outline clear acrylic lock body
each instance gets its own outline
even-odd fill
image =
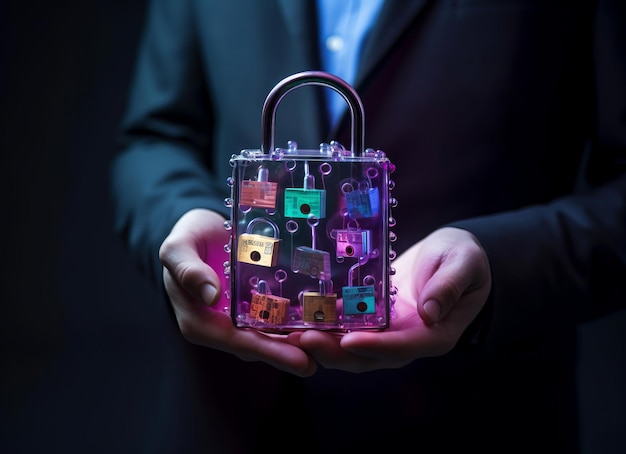
[[[382,330],[389,327],[394,292],[390,280],[390,262],[395,254],[390,247],[390,223],[393,219],[389,209],[392,165],[383,151],[362,150],[362,106],[354,91],[344,82],[326,73],[307,72],[297,74],[279,83],[268,97],[263,112],[264,135],[261,149],[246,149],[232,156],[231,196],[226,203],[231,209],[231,218],[226,224],[231,231],[230,261],[225,264],[225,275],[230,282],[231,317],[235,326],[279,333],[310,329],[344,332],[367,329]],[[353,135],[352,152],[335,143],[323,144],[316,150],[299,150],[293,141],[286,149],[273,147],[273,120],[277,104],[289,90],[305,84],[325,85],[343,94],[353,113]]]

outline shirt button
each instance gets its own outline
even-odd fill
[[[325,43],[328,50],[334,52],[338,52],[342,50],[344,46],[344,40],[341,36],[337,35],[332,35],[327,38]]]

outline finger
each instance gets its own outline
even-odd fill
[[[286,336],[275,336],[267,335],[256,330],[240,329],[234,326],[228,314],[208,307],[201,307],[193,313],[184,311],[176,314],[181,332],[186,339],[192,343],[220,350],[233,354],[246,361],[262,361],[284,371],[300,376],[310,376],[315,373],[317,366],[314,360],[301,349],[286,343]]]
[[[197,300],[209,305],[215,304],[219,300],[217,296],[225,284],[223,269],[224,262],[228,260],[228,254],[224,248],[229,239],[229,234],[224,228],[221,216],[211,211],[198,209],[187,213],[174,227],[159,249],[159,257],[163,265],[188,293],[192,295]]]
[[[222,277],[210,266],[201,259],[196,244],[192,242],[178,241],[174,238],[170,237],[164,241],[160,249],[159,254],[161,261],[173,279],[188,293],[196,300],[208,305],[213,305],[219,300],[218,296],[222,288]]]
[[[226,331],[221,334],[227,336],[229,344],[237,348],[238,352],[237,356],[246,361],[256,361],[261,360],[281,370],[300,376],[305,377],[313,375],[317,369],[317,364],[313,358],[300,348],[293,346],[286,342],[286,336],[278,336],[274,337],[255,330],[226,327]]]
[[[389,367],[401,367],[418,358],[440,356],[450,351],[454,344],[453,342],[448,342],[447,327],[438,324],[426,326],[423,322],[409,329],[399,330],[391,330],[383,332],[355,332],[347,334],[341,341],[342,348],[358,356],[376,358],[382,361]]]
[[[445,319],[452,309],[462,300],[464,295],[485,286],[488,276],[486,259],[482,251],[476,244],[470,247],[452,251],[442,256],[441,262],[432,275],[427,281],[419,294],[417,308],[418,312],[425,322],[431,324],[437,323]]]
[[[311,330],[303,332],[299,339],[301,345],[320,365],[328,369],[340,369],[346,371],[357,373],[377,369],[376,360],[371,358],[361,358],[348,351],[341,348],[339,335],[324,332],[315,330]]]
[[[299,340],[301,344],[319,364],[328,369],[339,369],[355,373],[361,373],[381,369],[398,368],[407,364],[416,357],[407,350],[406,345],[381,342],[374,337],[383,333],[373,333],[357,332],[338,336],[333,334],[312,330],[303,333]],[[361,335],[364,338],[368,338],[373,342],[360,345],[358,339]],[[352,335],[357,335],[357,343],[349,341]],[[402,347],[399,353],[398,346]],[[377,346],[372,348],[372,344]]]

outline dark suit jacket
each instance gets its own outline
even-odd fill
[[[284,436],[310,447],[383,447],[401,440],[418,450],[431,445],[490,446],[498,433],[505,436],[506,449],[539,444],[559,452],[575,452],[577,432],[573,375],[577,323],[625,304],[625,280],[612,277],[626,272],[626,120],[626,5],[620,1],[472,0],[388,1],[364,46],[355,86],[365,104],[365,146],[384,150],[396,165],[394,196],[400,201],[396,214],[399,252],[439,226],[450,224],[471,230],[486,248],[494,277],[490,301],[477,326],[478,339],[464,339],[456,350],[442,358],[420,360],[403,369],[358,375],[326,371],[311,379],[290,378],[261,365],[240,364],[211,351],[197,354],[229,364],[225,374],[212,371],[210,379],[229,386],[224,408],[206,406],[235,418],[245,434],[238,441],[278,447]],[[222,200],[227,196],[228,158],[242,149],[261,147],[261,108],[266,95],[279,80],[292,73],[320,68],[314,2],[298,0],[233,0],[227,1],[155,0],[151,5],[123,130],[121,151],[113,165],[113,192],[116,205],[116,227],[143,268],[159,283],[158,247],[178,217],[191,208],[206,207],[228,214]],[[279,106],[275,126],[277,147],[295,139],[303,149],[334,139],[350,145],[348,116],[334,132],[326,126],[321,87],[302,87],[288,94]],[[262,424],[257,417],[266,411],[273,419]]]

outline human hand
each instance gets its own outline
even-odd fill
[[[389,329],[382,332],[357,331],[342,335],[313,330],[289,334],[290,342],[306,350],[324,367],[359,373],[378,369],[399,368],[421,357],[440,356],[452,350],[465,330],[482,309],[489,295],[491,286],[491,274],[488,259],[477,239],[468,231],[448,227],[437,230],[399,256],[393,263],[396,273],[392,280],[398,289],[397,299],[394,306],[396,315],[391,319]]]
[[[229,306],[229,301],[223,296],[225,283],[222,271],[223,263],[229,259],[228,253],[223,249],[229,240],[229,233],[224,227],[224,219],[216,213],[205,209],[196,209],[190,211],[181,217],[161,246],[159,256],[164,266],[163,272],[164,284],[182,334],[190,342],[233,354],[246,361],[263,361],[279,369],[301,376],[309,376],[316,372],[317,366],[314,360],[299,347],[288,342],[287,337],[262,333],[255,330],[245,330],[236,328],[223,308]]]

